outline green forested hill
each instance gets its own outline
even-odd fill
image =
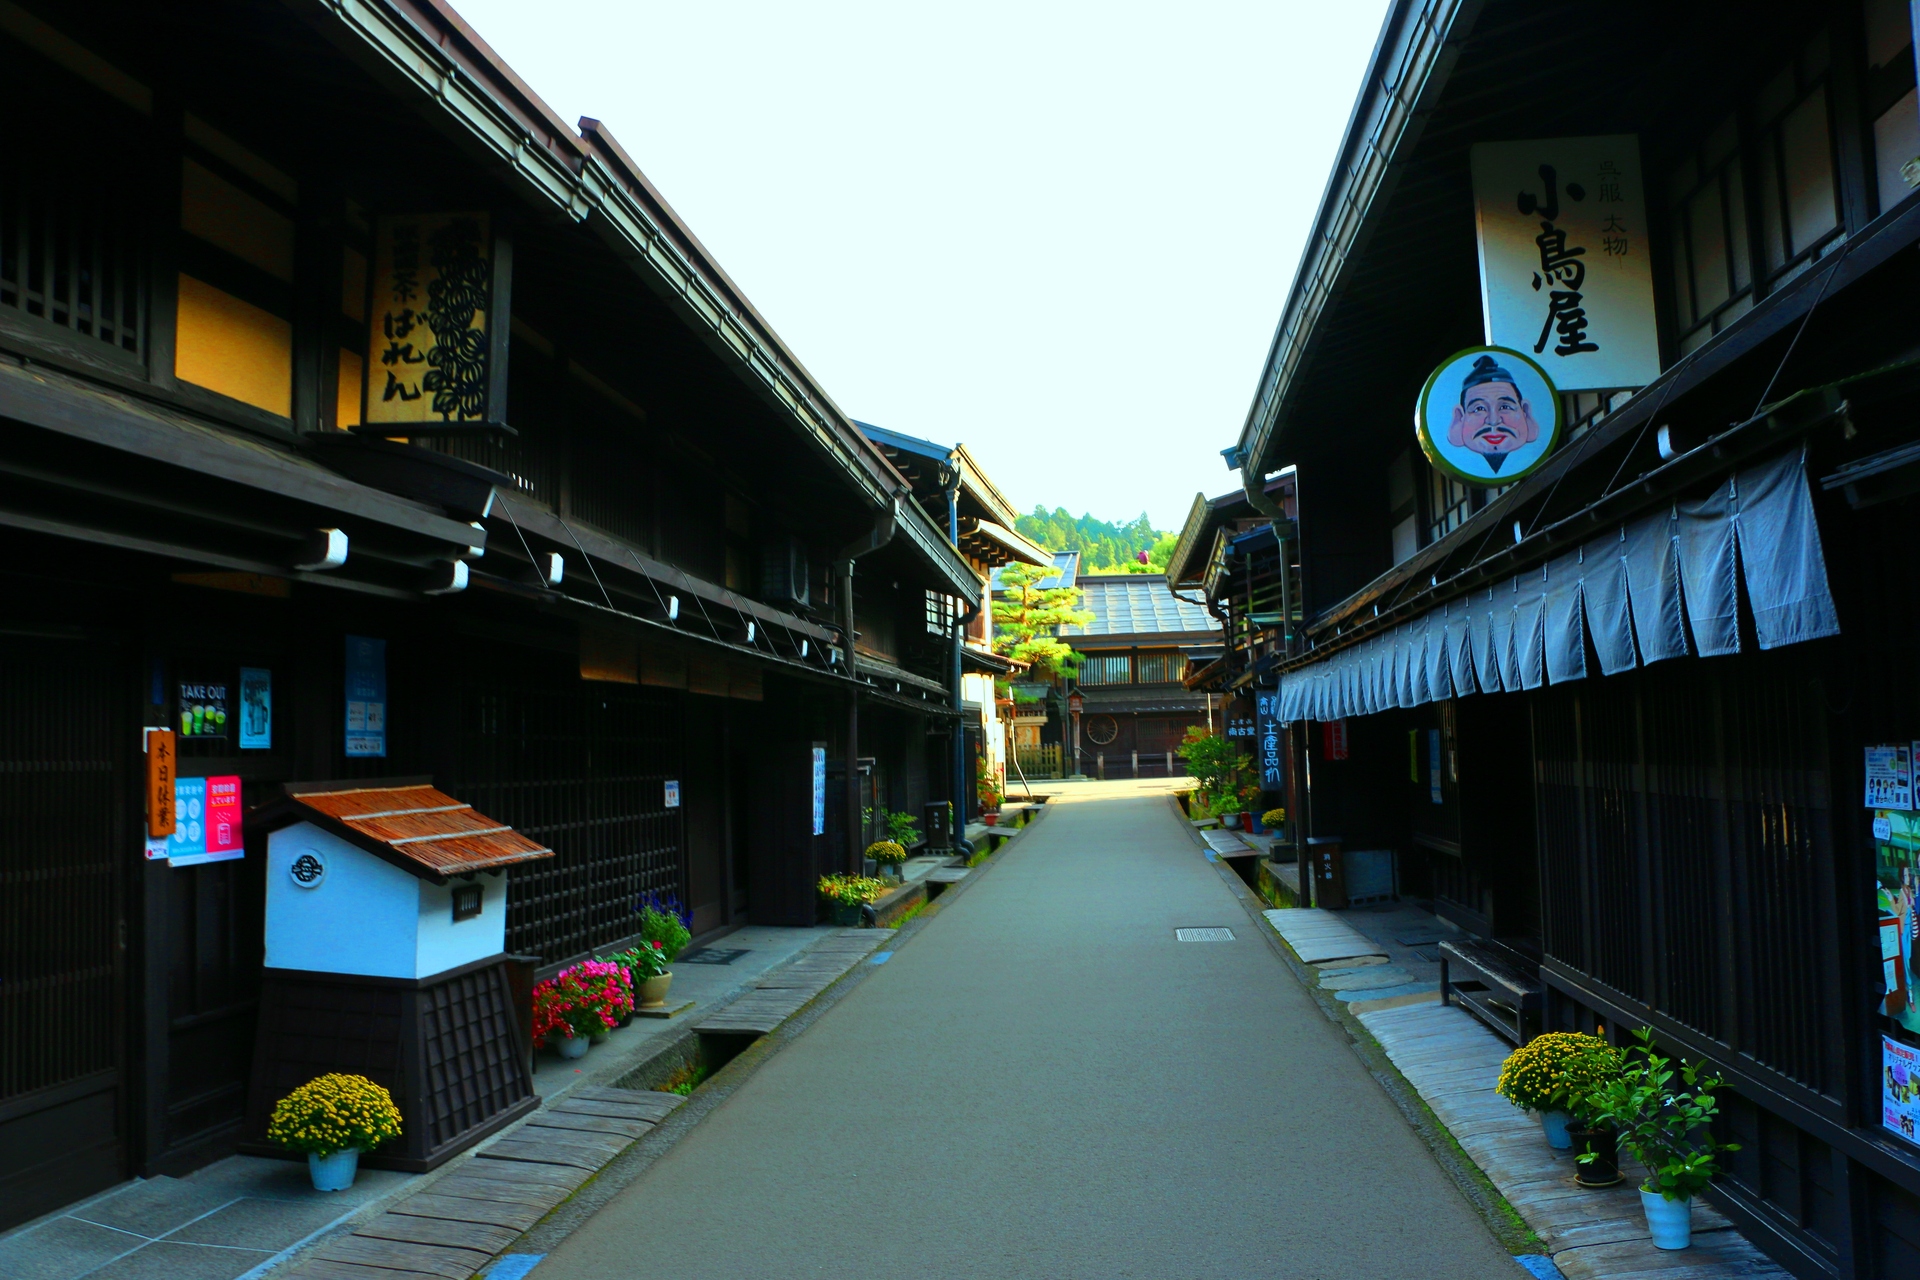
[[[1117,523],[1097,519],[1086,513],[1074,518],[1064,507],[1050,511],[1038,504],[1032,512],[1018,517],[1016,530],[1038,546],[1054,551],[1077,550],[1081,552],[1081,573],[1131,568],[1135,571],[1163,570],[1176,536],[1155,530],[1145,512],[1132,521]],[[1136,557],[1139,552],[1147,550],[1152,565],[1140,565]]]

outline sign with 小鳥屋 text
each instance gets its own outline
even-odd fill
[[[1638,388],[1661,372],[1638,141],[1632,134],[1475,144],[1471,150],[1486,343],[1529,353],[1560,391]]]
[[[489,420],[493,248],[487,213],[441,213],[388,216],[377,221],[369,336],[365,423],[397,425]]]

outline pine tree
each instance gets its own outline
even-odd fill
[[[1058,628],[1065,625],[1089,626],[1097,615],[1080,607],[1084,593],[1076,588],[1039,588],[1036,583],[1053,572],[1048,568],[1038,568],[1014,561],[1000,570],[999,578],[1000,591],[992,606],[995,628],[993,651],[1030,665],[1031,676],[1042,681],[1076,674],[1081,656],[1057,636]]]

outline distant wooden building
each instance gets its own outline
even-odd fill
[[[1183,682],[1196,653],[1205,657],[1218,650],[1222,637],[1220,625],[1202,605],[1170,594],[1166,577],[1160,574],[1080,575],[1074,584],[1084,592],[1084,607],[1095,615],[1090,625],[1062,627],[1060,636],[1083,656],[1072,688],[1082,696],[1076,772],[1105,777],[1164,777],[1184,771],[1177,754],[1188,726],[1207,726],[1212,718],[1208,694],[1187,689]],[[1072,755],[1072,724],[1066,724],[1066,742]]]

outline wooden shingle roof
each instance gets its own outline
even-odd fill
[[[442,882],[455,875],[496,870],[552,856],[554,852],[435,788],[428,777],[286,784],[286,795],[263,813],[271,829],[296,821],[309,822],[421,878]]]

